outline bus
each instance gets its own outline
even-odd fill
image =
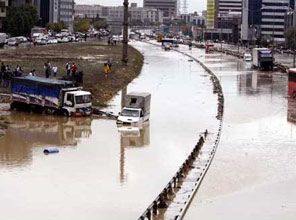
[[[168,46],[172,47],[174,43],[174,39],[172,38],[162,38],[162,42],[161,40],[162,44],[162,47],[165,47],[165,45],[170,45]]]
[[[296,68],[292,68],[290,69],[289,70],[288,85],[288,94],[290,98],[296,99]]]
[[[46,28],[39,27],[35,27],[31,29],[31,38],[36,38],[40,36],[41,35],[47,35],[47,31]]]

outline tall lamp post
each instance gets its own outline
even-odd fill
[[[124,5],[124,13],[123,30],[123,44],[122,61],[123,65],[127,65],[128,59],[128,7],[129,3],[128,0],[124,0],[123,7]]]

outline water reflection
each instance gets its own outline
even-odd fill
[[[250,71],[252,72],[247,72],[247,74],[239,74],[238,77],[238,81],[237,79],[238,84],[239,94],[255,95],[263,91],[264,91],[264,87],[266,89],[272,94],[274,81],[273,79],[273,75],[271,74],[262,73],[255,71]]]
[[[37,115],[33,115],[22,113],[14,113],[6,117],[10,124],[5,136],[0,139],[0,163],[3,165],[20,166],[28,164],[32,161],[32,152],[35,147],[45,147],[52,146],[56,147],[63,146],[76,146],[81,138],[88,138],[91,134],[91,126],[92,118],[70,118],[51,116]]]
[[[296,100],[294,99],[288,99],[288,103],[287,116],[287,121],[294,123],[296,123]]]
[[[120,133],[120,162],[120,182],[123,183],[127,181],[126,177],[124,167],[125,169],[125,150],[131,148],[139,148],[147,146],[150,144],[150,127],[149,122],[145,123],[139,127],[119,127],[118,130]]]

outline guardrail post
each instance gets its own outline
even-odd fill
[[[157,205],[157,201],[154,201],[153,204],[152,211],[155,216],[157,213],[157,207],[158,209]]]

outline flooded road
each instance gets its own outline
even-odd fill
[[[138,91],[148,92],[152,93],[150,122],[138,128],[129,129],[117,127],[115,121],[102,119],[53,117],[24,113],[12,113],[7,117],[11,124],[5,136],[0,139],[0,206],[1,219],[26,220],[34,220],[69,219],[73,220],[88,219],[137,219],[175,173],[192,149],[198,139],[200,133],[206,129],[215,132],[219,123],[216,118],[217,110],[217,100],[212,91],[212,84],[208,76],[198,64],[192,62],[188,62],[188,58],[175,52],[165,52],[153,46],[135,41],[134,46],[145,54],[145,62],[141,75],[130,84],[122,93]],[[120,109],[121,93],[111,101],[109,110],[117,113]],[[58,147],[61,153],[52,155],[44,155],[43,150],[47,147]]]
[[[187,213],[185,219],[191,220],[199,218],[212,220],[229,219],[262,219],[267,220],[286,219],[295,219],[296,213],[296,204],[295,200],[296,194],[295,184],[296,180],[296,166],[295,162],[296,152],[295,142],[296,138],[296,127],[295,120],[296,104],[287,100],[287,75],[278,72],[265,73],[252,70],[251,64],[226,55],[213,54],[205,55],[202,50],[194,49],[191,53],[206,64],[220,79],[224,93],[225,101],[223,130],[219,147],[212,165],[207,174]],[[188,48],[182,47],[181,50],[188,52]]]

